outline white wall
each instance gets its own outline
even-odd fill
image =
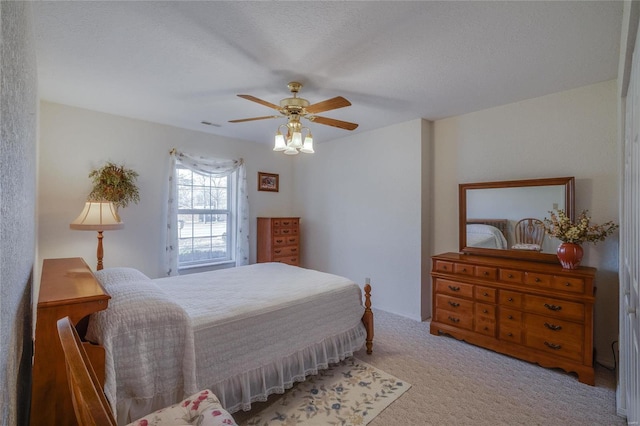
[[[255,262],[255,229],[257,216],[290,215],[292,210],[293,158],[274,154],[269,145],[254,143],[66,106],[45,102],[41,102],[41,137],[39,149],[39,253],[38,266],[44,258],[83,257],[91,268],[96,268],[97,233],[69,230],[69,224],[80,212],[91,187],[88,175],[92,169],[111,161],[131,167],[139,173],[138,181],[141,202],[119,210],[126,227],[122,230],[104,232],[104,266],[134,266],[152,278],[161,276],[164,245],[165,195],[168,172],[169,150],[174,147],[190,153],[221,158],[242,158],[246,160],[251,221],[251,262]],[[280,193],[257,192],[257,171],[280,173]]]
[[[576,211],[588,209],[595,223],[618,219],[618,169],[616,80],[612,80],[576,89],[434,122],[434,186],[434,252],[458,251],[457,195],[458,183],[565,176],[576,176]],[[612,342],[617,341],[618,239],[616,235],[597,245],[585,245],[585,256],[581,264],[598,268],[595,327],[595,340],[598,360],[613,366]]]
[[[430,151],[428,136],[430,124],[419,119],[373,131],[352,135],[336,140],[318,144],[315,155],[309,156],[298,155],[295,164],[295,207],[301,218],[302,261],[304,266],[344,276],[362,285],[370,277],[373,290],[372,299],[374,307],[416,319],[421,319],[423,281],[429,294],[428,276],[424,277],[422,269],[423,249],[423,192],[428,194],[423,181],[423,154]]]

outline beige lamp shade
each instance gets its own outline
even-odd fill
[[[76,219],[70,224],[70,228],[76,230],[84,230],[101,231],[122,229],[124,225],[117,212],[113,203],[104,201],[100,202],[96,201],[85,202],[84,209]]]

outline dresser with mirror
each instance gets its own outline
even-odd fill
[[[559,241],[542,234],[539,224],[553,209],[564,210],[572,220],[575,214],[574,200],[575,182],[573,177],[459,184],[459,252],[440,254],[432,257],[432,318],[430,330],[433,335],[446,335],[547,367],[558,368],[577,374],[580,382],[594,385],[593,329],[595,293],[595,268],[562,269],[555,254]]]

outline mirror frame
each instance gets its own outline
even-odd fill
[[[575,177],[559,177],[557,178],[549,178],[503,181],[468,183],[459,184],[459,241],[460,251],[464,253],[500,257],[528,260],[534,260],[555,263],[559,263],[556,254],[506,249],[498,249],[471,247],[466,247],[467,197],[467,191],[477,189],[506,188],[540,186],[564,185],[565,189],[565,203],[567,216],[573,221],[575,217]]]

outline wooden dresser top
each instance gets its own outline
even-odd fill
[[[96,279],[85,261],[81,258],[61,258],[59,259],[47,259],[43,260],[42,278],[38,300],[38,308],[42,308],[77,303],[82,303],[93,300],[108,300],[110,297]]]

